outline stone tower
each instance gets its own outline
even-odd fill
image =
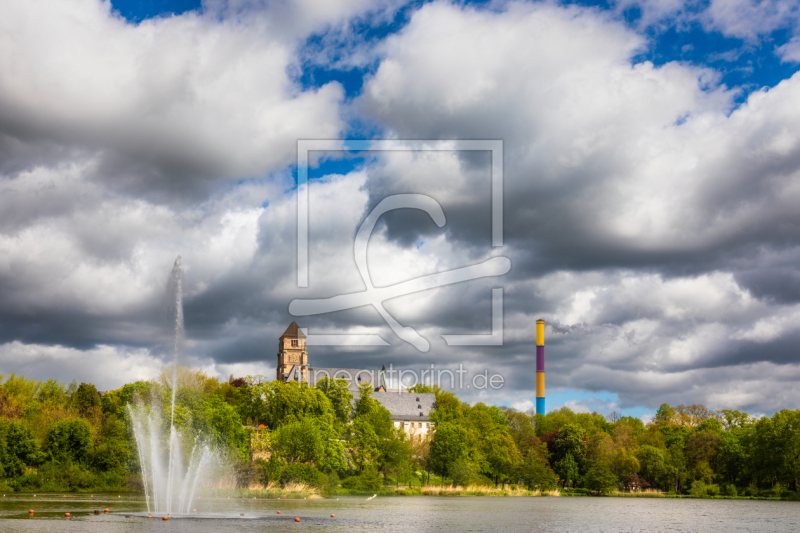
[[[303,379],[307,381],[307,375],[308,355],[306,349],[306,337],[294,320],[279,339],[279,344],[277,368],[277,380],[283,380],[285,374],[288,374],[293,366],[300,365],[302,373]]]

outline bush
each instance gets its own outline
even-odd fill
[[[365,491],[374,491],[382,489],[382,480],[380,475],[374,466],[367,466],[362,473],[356,476],[351,476],[342,481],[342,487],[347,489]]]
[[[454,486],[464,486],[468,485],[475,472],[475,468],[473,466],[467,459],[459,458],[450,465],[449,474],[452,480]]]
[[[367,466],[361,474],[362,484],[365,490],[378,490],[382,488],[382,479],[376,468],[373,466]]]
[[[364,490],[361,483],[361,476],[349,476],[342,481],[341,486],[346,489],[355,490]]]
[[[692,496],[702,498],[719,495],[720,491],[719,486],[715,484],[706,484],[701,480],[697,480],[692,483],[690,493],[691,491]]]
[[[267,462],[261,458],[255,461],[259,474],[258,478],[261,484],[265,486],[270,484],[279,482],[285,465],[278,457],[277,454],[272,454]]]
[[[738,495],[737,489],[734,484],[730,484],[726,486],[724,491],[724,495],[729,496],[734,496],[734,497]]]

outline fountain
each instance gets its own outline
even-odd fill
[[[184,339],[184,326],[182,296],[182,274],[180,255],[175,261],[169,281],[170,313],[174,328],[173,367],[171,382],[171,399],[168,429],[162,416],[162,408],[158,399],[141,400],[128,407],[141,468],[142,479],[148,511],[168,515],[189,513],[196,489],[213,465],[217,462],[219,454],[198,435],[192,437],[184,434],[175,427],[175,407],[178,384],[178,362]]]

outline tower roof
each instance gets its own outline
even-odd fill
[[[287,338],[306,338],[306,336],[299,327],[295,321],[293,321],[286,330],[280,338],[280,339]]]

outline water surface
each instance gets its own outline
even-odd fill
[[[780,532],[800,530],[800,502],[772,501],[565,497],[511,498],[489,497],[378,497],[368,502],[365,497],[342,497],[324,500],[276,500],[200,499],[195,504],[199,514],[186,517],[174,517],[165,523],[160,516],[148,519],[144,498],[113,494],[80,495],[44,494],[8,494],[0,498],[0,531],[43,533],[81,532],[183,532],[216,533],[260,531],[368,531],[372,530],[448,532],[474,531],[643,532],[648,531],[695,532],[717,531],[734,532]],[[68,511],[72,515],[68,520],[62,515]],[[32,518],[28,513],[29,509],[36,510]]]

